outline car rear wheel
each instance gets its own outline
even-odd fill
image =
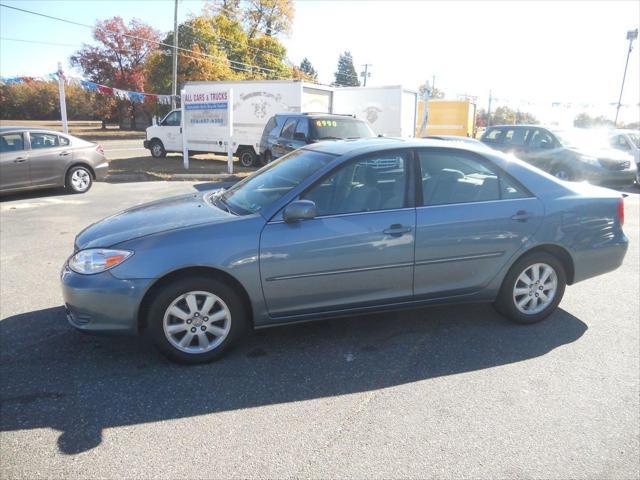
[[[205,277],[182,278],[165,286],[157,293],[149,310],[147,321],[154,342],[161,352],[171,360],[181,363],[193,364],[209,362],[222,356],[245,331],[248,321],[245,307],[237,294],[230,288],[214,278]]]
[[[93,181],[92,173],[86,167],[80,166],[74,166],[67,173],[65,187],[74,193],[85,193],[91,188]]]
[[[152,140],[150,144],[150,149],[151,155],[155,158],[165,158],[167,154],[162,142],[159,140]]]
[[[240,164],[244,167],[248,168],[250,167],[257,166],[258,157],[253,149],[243,149],[239,154],[239,158]]]
[[[562,263],[554,256],[545,252],[536,252],[524,256],[515,263],[509,271],[504,280],[499,294],[494,305],[498,311],[516,323],[529,324],[538,322],[546,318],[556,309],[562,298],[566,284],[566,275]]]

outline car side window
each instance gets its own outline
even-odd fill
[[[477,156],[466,152],[454,150],[433,150],[420,150],[418,153],[421,172],[422,194],[422,206],[428,206],[498,200],[500,199],[500,186],[497,173]]]
[[[296,118],[289,118],[285,123],[281,133],[280,137],[287,139],[291,139],[293,138],[297,120]]]
[[[31,148],[32,150],[39,149],[53,148],[59,146],[59,138],[57,135],[45,133],[37,132],[30,132]]]
[[[500,195],[501,199],[514,199],[527,198],[532,197],[532,194],[523,186],[513,178],[504,173],[499,176],[500,191]]]
[[[59,136],[59,145],[62,146],[66,146],[70,145],[70,141],[68,138],[61,136]]]
[[[278,137],[283,126],[285,121],[285,118],[281,116],[276,116],[272,118],[273,122],[272,126],[270,126],[269,136]]]
[[[512,128],[508,130],[507,129],[502,143],[506,145],[522,146],[525,144],[528,130],[524,128]]]
[[[298,120],[295,131],[294,135],[296,139],[307,139],[309,135],[309,124],[307,118],[303,118]]]
[[[483,141],[486,141],[494,143],[499,143],[501,138],[500,138],[503,132],[503,130],[498,128],[495,128],[488,131],[483,138]]]
[[[24,141],[22,133],[8,133],[0,136],[0,153],[3,153],[15,151],[20,151],[24,150]]]
[[[181,112],[179,111],[173,111],[166,117],[162,123],[163,126],[180,126],[181,122]]]
[[[528,145],[532,148],[549,148],[553,147],[554,143],[553,137],[549,133],[544,130],[538,128],[534,130]]]
[[[630,146],[625,138],[621,135],[618,135],[611,138],[610,143],[612,147],[621,150],[630,150]]]
[[[314,201],[318,216],[378,211],[403,208],[405,204],[405,195],[407,183],[407,169],[408,157],[406,153],[391,152],[382,152],[362,159],[351,161],[320,181],[304,194],[302,198]]]

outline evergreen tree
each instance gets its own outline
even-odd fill
[[[352,55],[349,51],[345,51],[339,58],[337,69],[335,73],[335,80],[334,85],[343,86],[360,86],[360,82],[354,67]]]
[[[317,72],[314,68],[309,60],[306,57],[301,61],[299,69],[305,74],[313,80],[317,82],[318,76]]]

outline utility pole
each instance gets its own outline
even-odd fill
[[[65,86],[65,78],[61,62],[58,62],[58,73],[59,95],[59,100],[61,116],[62,123],[63,129],[63,133],[68,134],[68,126],[66,105]]]
[[[173,49],[172,84],[172,93],[171,108],[174,109],[176,108],[177,85],[177,78],[178,54],[177,50],[178,44],[178,0],[175,0],[174,13],[174,36]]]
[[[490,89],[489,94],[488,104],[487,113],[487,127],[491,125],[491,111],[492,97],[492,93]]]
[[[629,40],[629,46],[624,71],[619,99],[617,106],[615,119],[614,122],[614,127],[616,127],[618,122],[619,111],[621,106],[621,102],[625,81],[629,59],[633,46],[633,41],[638,38],[638,30],[637,28],[634,30],[627,31],[627,40]]]
[[[363,77],[363,86],[366,87],[367,79],[367,78],[371,76],[371,74],[372,73],[368,72],[368,68],[372,66],[372,64],[366,64],[362,65],[364,67],[364,71],[360,73],[360,76]]]

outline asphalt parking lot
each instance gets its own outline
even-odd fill
[[[144,338],[87,337],[68,326],[61,303],[58,272],[72,249],[74,235],[88,224],[136,203],[212,186],[187,182],[151,182],[134,184],[96,184],[88,194],[73,196],[58,191],[0,198],[0,400],[0,462],[2,478],[334,478],[639,478],[639,359],[639,222],[640,204],[637,192],[626,198],[626,230],[631,246],[621,269],[568,288],[560,309],[542,324],[515,326],[497,315],[489,305],[442,307],[321,322],[256,332],[225,358],[213,364],[190,367],[178,366],[165,361]]]

